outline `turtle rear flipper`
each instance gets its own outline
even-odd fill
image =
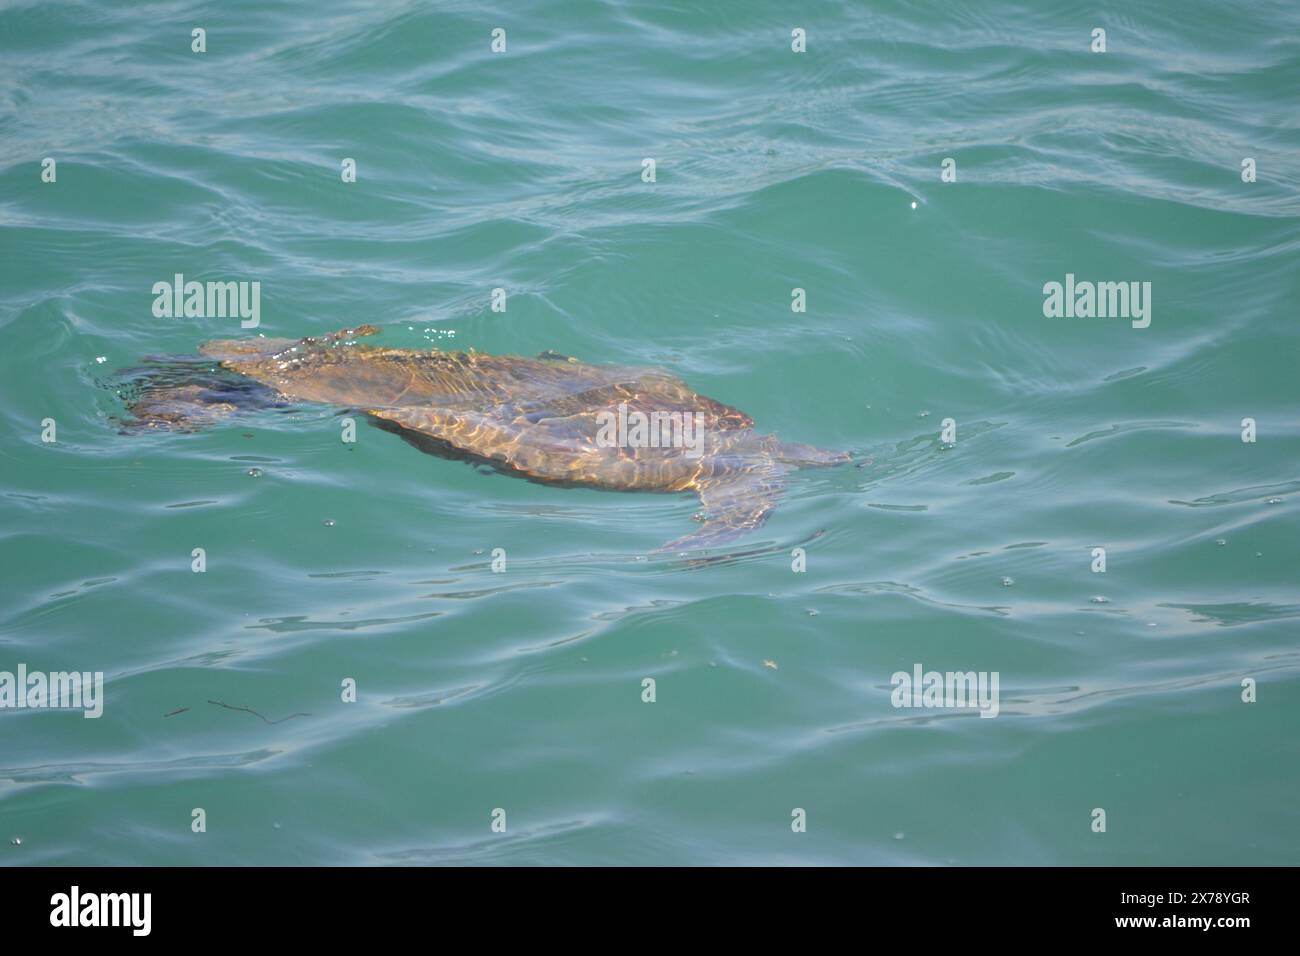
[[[784,489],[784,480],[779,468],[773,468],[722,475],[703,479],[697,490],[703,507],[703,526],[696,531],[661,546],[657,552],[675,552],[711,548],[729,543],[761,527],[775,508]]]

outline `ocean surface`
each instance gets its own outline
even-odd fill
[[[1293,2],[639,2],[19,2],[0,3],[0,670],[103,672],[103,713],[0,708],[0,864],[1300,864],[1300,324],[1300,8]],[[422,453],[363,421],[347,444],[336,407],[256,412],[198,433],[122,433],[117,370],[218,337],[307,335],[373,322],[385,344],[663,366],[785,439],[853,452],[853,464],[798,472],[765,528],[702,561],[654,551],[694,527],[695,498],[547,487]],[[260,327],[222,316],[156,317],[154,284],[185,280],[260,282]],[[996,673],[997,718],[971,708],[897,707],[895,673]],[[1145,318],[1045,315],[1045,284],[1146,282]]]

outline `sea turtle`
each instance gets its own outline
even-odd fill
[[[847,462],[849,455],[779,442],[775,436],[757,433],[748,414],[692,391],[683,381],[662,369],[591,365],[551,352],[532,358],[475,353],[377,347],[355,341],[380,331],[368,325],[301,340],[261,338],[211,341],[199,346],[200,357],[152,361],[135,373],[124,393],[131,416],[127,427],[192,430],[213,423],[242,408],[317,403],[358,410],[426,452],[485,462],[503,471],[545,483],[632,491],[695,492],[702,502],[701,528],[658,549],[676,551],[720,545],[762,525],[775,506],[789,468]]]

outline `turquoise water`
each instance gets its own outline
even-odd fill
[[[1291,3],[828,3],[231,3],[18,3],[0,6],[0,397],[3,540],[0,669],[103,671],[104,715],[0,710],[0,863],[17,864],[465,863],[1292,864],[1300,861],[1297,318],[1300,283],[1300,9]],[[381,325],[386,344],[532,355],[549,348],[595,363],[660,364],[787,439],[854,451],[856,465],[798,473],[766,527],[708,564],[652,551],[692,528],[694,498],[550,488],[427,456],[373,427],[342,443],[336,408],[260,412],[200,434],[120,434],[113,370],[214,337],[311,335],[361,322]],[[261,327],[243,333],[236,318],[155,318],[152,285],[185,278],[261,282]],[[1000,714],[891,706],[891,675],[915,667],[999,674]],[[1151,282],[1149,321],[1044,316],[1044,283],[1078,280]],[[192,28],[207,29],[207,52],[190,52]],[[1091,53],[1093,27],[1106,28],[1107,52]]]

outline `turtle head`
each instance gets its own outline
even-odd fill
[[[800,443],[779,443],[776,448],[774,457],[782,463],[798,467],[819,466],[832,466],[850,461],[851,457],[848,453],[823,449]]]

